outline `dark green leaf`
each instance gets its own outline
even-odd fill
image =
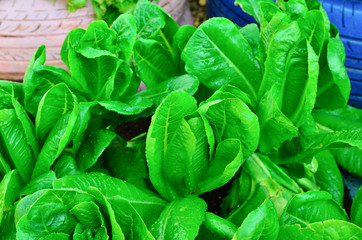
[[[86,135],[84,141],[79,150],[77,154],[76,160],[81,171],[85,171],[95,165],[98,159],[110,144],[117,135],[113,132],[106,130],[101,129],[90,133]]]
[[[362,227],[362,187],[360,187],[355,197],[354,198],[351,209],[351,221],[360,227]]]
[[[346,105],[349,98],[350,91],[351,87],[349,79],[344,65],[345,59],[345,53],[343,43],[338,39],[330,39],[327,50],[327,60],[328,64],[321,69],[318,82],[318,86],[317,99],[316,106],[319,107],[329,109],[333,109],[342,107]]]

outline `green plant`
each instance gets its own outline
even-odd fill
[[[108,24],[112,24],[115,19],[121,14],[125,13],[128,11],[133,9],[139,0],[96,0],[92,0],[91,2],[93,6],[96,17],[96,19],[103,20]],[[70,12],[74,12],[78,9],[86,6],[88,0],[67,0],[67,8]],[[149,0],[140,0],[141,1],[151,1]]]
[[[165,11],[150,3],[139,3],[133,12],[122,15],[109,27],[102,21],[93,22],[86,30],[76,29],[69,32],[60,54],[69,71],[45,65],[45,47],[40,47],[30,63],[23,84],[0,81],[0,235],[4,239],[196,239],[361,239],[361,189],[357,194],[349,215],[343,208],[343,182],[337,163],[348,171],[361,175],[362,132],[361,127],[362,111],[346,105],[349,93],[343,50],[335,28],[329,22],[318,1],[268,1],[239,1],[247,11],[250,5],[261,29],[255,23],[242,28],[225,19],[210,19],[197,29],[190,26],[179,27]],[[152,116],[148,132],[125,140],[113,132],[119,124]],[[211,203],[205,194],[213,194],[219,188],[227,189],[218,213],[212,212]],[[137,91],[142,80],[147,86],[147,90]]]

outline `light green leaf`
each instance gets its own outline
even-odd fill
[[[217,143],[221,143],[224,139],[233,138],[241,141],[243,154],[244,159],[248,158],[256,149],[258,145],[260,131],[258,118],[241,99],[234,97],[229,99],[230,95],[225,97],[220,94],[218,100],[212,97],[204,104],[199,109],[200,114],[208,120],[213,129]]]
[[[116,51],[120,59],[122,59],[127,62],[131,57],[133,53],[132,49],[136,39],[137,34],[137,30],[136,21],[135,17],[129,13],[124,13],[126,14],[121,14],[112,24],[110,28],[116,32]]]
[[[172,52],[174,53],[173,58],[175,62],[179,67],[180,73],[185,71],[185,64],[181,57],[181,54],[186,46],[189,40],[196,30],[196,27],[189,25],[185,25],[178,29],[178,30],[173,37]]]
[[[306,116],[311,114],[315,104],[317,90],[318,72],[319,67],[318,64],[318,58],[311,46],[307,41],[300,41],[288,56],[283,93],[279,102],[281,107],[281,111],[293,122],[296,127],[300,127],[306,120]]]
[[[205,218],[205,213],[207,205],[202,199],[195,197],[189,197],[176,200],[170,203],[166,208],[161,214],[157,221],[151,226],[150,230],[156,239],[172,240],[177,239],[181,239],[190,240],[195,239],[198,233],[201,224]]]
[[[326,192],[322,191],[309,191],[311,192],[302,193],[294,196],[290,201],[286,207],[283,214],[280,219],[281,225],[285,225],[300,224],[303,226],[308,226],[308,224],[322,221],[331,220],[338,220],[349,221],[348,217],[344,209],[335,202],[330,194]]]
[[[81,51],[86,58],[87,56],[82,52],[87,49],[87,55],[90,54],[90,51],[93,51],[92,55],[97,52],[103,51],[107,51],[111,53],[115,53],[116,51],[115,41],[116,37],[116,32],[110,29],[109,28],[105,21],[94,21],[88,25],[87,29],[85,33],[82,37],[79,43],[79,49],[76,51]]]
[[[137,31],[137,39],[147,39],[153,35],[154,33],[163,28],[166,24],[165,16],[162,13],[158,7],[153,4],[147,3],[141,3],[136,5],[135,11],[134,15],[136,19]]]
[[[131,98],[125,99],[122,101],[102,101],[98,102],[98,104],[107,110],[110,111],[114,112],[120,115],[129,116],[136,115],[141,113],[148,108],[150,108],[153,104],[154,103],[150,100],[142,97],[136,96]]]
[[[313,48],[314,52],[319,56],[322,50],[324,42],[326,37],[329,33],[325,27],[325,24],[323,15],[321,11],[317,10],[313,10],[305,13],[303,17],[302,17],[297,20],[299,28],[303,37],[307,39],[307,40]]]
[[[234,236],[232,240],[247,239],[254,240],[261,239],[259,240],[265,239],[272,240],[277,238],[279,232],[279,228],[278,215],[273,203],[270,199],[266,199],[262,205],[255,210],[249,214],[237,231]]]
[[[39,103],[43,97],[50,89],[58,84],[62,83],[66,83],[68,87],[72,90],[75,95],[81,99],[83,98],[77,89],[81,89],[81,86],[79,86],[78,82],[73,80],[67,71],[59,67],[42,65],[37,67],[30,72],[28,76],[28,80],[24,84],[25,93],[25,97],[24,101],[26,110],[35,116],[37,112]]]
[[[315,157],[318,162],[318,169],[315,175],[316,184],[323,190],[328,192],[332,195],[334,200],[343,207],[344,186],[342,176],[338,168],[336,161],[329,150],[318,153]]]
[[[39,47],[34,53],[26,70],[24,77],[24,86],[26,86],[28,80],[28,76],[31,71],[35,68],[44,64],[46,60],[46,49],[45,45],[43,45]],[[24,90],[25,92],[25,89]]]
[[[215,154],[213,158],[210,162],[206,173],[202,180],[198,185],[200,190],[200,193],[204,193],[213,190],[222,186],[228,182],[237,172],[244,161],[243,157],[242,146],[240,140],[236,139],[228,138],[219,143],[216,149]]]
[[[39,239],[53,233],[60,233],[71,234],[73,231],[77,223],[77,219],[69,213],[69,210],[81,202],[95,200],[92,196],[84,192],[69,189],[67,190],[48,190],[41,195],[29,208],[25,215],[17,222],[17,239]]]
[[[74,130],[79,114],[79,108],[77,104],[76,105],[72,112],[69,112],[61,117],[55,125],[49,134],[41,150],[34,169],[32,176],[33,179],[48,171],[55,161],[60,155],[69,143],[73,140],[74,134]]]
[[[150,87],[138,93],[137,95],[140,96],[153,100],[154,104],[157,106],[172,92],[179,91],[183,91],[187,92],[191,95],[195,94],[198,88],[199,84],[197,77],[190,75],[181,75],[164,81],[152,87]]]
[[[64,177],[68,175],[72,175],[79,174],[80,172],[76,162],[72,155],[68,153],[64,153],[62,154],[61,154],[54,164],[52,168],[58,178]]]
[[[33,180],[22,188],[20,194],[23,195],[29,195],[34,193],[40,190],[45,189],[51,189],[53,185],[53,182],[57,179],[55,174],[53,171],[49,171],[49,172],[43,174]]]
[[[274,87],[269,91],[265,95],[260,101],[257,111],[258,116],[260,120],[260,141],[259,150],[263,153],[268,152],[274,149],[279,147],[284,141],[289,140],[298,135],[298,129],[294,125],[292,121],[283,114],[278,106],[277,100],[280,96],[277,95],[276,88]]]
[[[70,91],[66,84],[62,83],[56,85],[46,92],[43,96],[39,104],[35,120],[35,125],[38,141],[42,147],[49,133],[59,119],[66,114],[73,111],[74,108],[77,108],[78,103],[76,98],[74,94]]]
[[[258,98],[260,99],[274,86],[277,95],[282,96],[283,94],[286,78],[288,58],[291,50],[298,44],[300,37],[300,32],[298,26],[295,22],[288,24],[278,24],[276,29],[273,28],[273,22],[269,24],[275,32],[270,40],[266,45],[267,55],[265,62],[265,68],[263,77],[258,94]],[[281,106],[282,98],[277,101],[278,106]]]
[[[261,22],[260,15],[259,2],[261,2],[261,0],[236,0],[235,3],[239,5],[242,9],[242,10],[251,15],[255,18],[256,21],[260,23]],[[273,3],[273,1],[271,0],[262,0],[265,1]]]
[[[31,174],[35,164],[35,153],[31,147],[34,139],[34,130],[32,124],[30,120],[27,116],[20,117],[18,114],[19,112],[13,109],[4,109],[0,111],[0,146],[1,152],[5,161],[12,168],[17,169],[20,176],[26,183],[30,181]],[[23,121],[27,121],[27,123]]]
[[[14,202],[18,200],[20,196],[20,191],[23,186],[23,183],[18,174],[16,170],[12,170],[11,172],[7,173],[1,181],[0,186],[0,226],[2,226],[4,218],[6,222],[6,216],[11,210],[13,208]]]
[[[196,142],[196,138],[190,139],[184,138],[188,141],[194,141],[192,146],[181,143],[179,138],[175,140],[181,144],[182,150],[177,149],[178,146],[174,146],[172,151],[173,157],[183,157],[183,160],[179,159],[168,159],[168,153],[171,157],[170,147],[174,138],[182,137],[182,129],[191,137],[193,134],[189,126],[184,118],[196,111],[196,100],[187,93],[185,92],[173,92],[165,99],[157,109],[152,119],[150,127],[147,135],[146,146],[146,153],[150,179],[153,185],[160,194],[165,198],[169,200],[177,198],[180,194],[170,182],[166,175],[171,176],[173,175],[167,171],[173,170],[165,168],[165,162],[172,166],[172,161],[179,161],[179,164],[187,164],[182,167],[187,169],[187,165],[191,162],[181,162],[191,160],[193,152]],[[175,154],[180,154],[179,156],[175,156]],[[181,172],[182,174],[186,174],[186,172]],[[181,193],[185,194],[186,192]]]
[[[222,239],[231,239],[234,235],[237,230],[237,228],[233,223],[214,214],[206,211],[205,216],[205,220],[203,224],[212,234],[212,235]]]
[[[140,39],[142,40],[137,40],[134,46],[134,56],[136,67],[137,72],[144,83],[148,87],[155,87],[160,83],[173,77],[177,76],[179,72],[178,68],[171,55],[164,49],[160,43],[154,40],[146,39]]]
[[[294,225],[282,226],[279,231],[278,240],[290,239],[291,240],[304,240],[327,239],[354,240],[362,239],[362,229],[355,225],[351,223],[345,221],[337,220],[328,220],[328,221],[312,223],[307,227],[303,228],[299,225]]]

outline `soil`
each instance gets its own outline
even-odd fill
[[[189,4],[191,9],[192,14],[194,18],[194,23],[196,27],[197,27],[202,23],[207,20],[206,1],[207,0],[189,0]]]
[[[116,133],[124,139],[128,141],[142,133],[147,132],[151,121],[151,117],[147,117],[149,118],[141,118],[134,121],[123,123],[118,126],[115,131],[116,131]]]

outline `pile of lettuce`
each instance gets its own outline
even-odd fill
[[[103,20],[109,24],[112,24],[119,15],[131,10],[135,7],[138,2],[142,2],[153,1],[151,0],[91,0],[92,5],[95,13],[95,18],[99,20]],[[90,0],[67,0],[66,6],[69,12],[74,12],[81,8],[85,7]],[[159,0],[155,0],[156,3]]]
[[[44,45],[35,52],[25,75],[23,84],[0,80],[0,239],[38,240],[89,239],[235,239],[362,239],[362,189],[358,191],[348,214],[343,207],[344,186],[339,167],[362,177],[362,110],[347,106],[350,84],[344,65],[345,53],[336,28],[330,22],[317,0],[262,1],[238,1],[244,10],[254,15],[260,25],[252,24],[240,28],[228,20],[220,18],[210,19],[197,28],[190,26],[179,27],[167,13],[152,3],[143,2],[136,5],[134,11],[121,15],[110,27],[103,21],[92,22],[86,30],[76,29],[68,34],[61,50],[61,56],[68,69],[44,65],[46,58]],[[153,116],[148,131],[131,139],[124,139],[115,133],[116,128],[132,121]],[[205,196],[219,193],[228,184],[230,190],[223,194],[219,212],[207,211],[211,203]],[[141,81],[147,86],[146,90],[138,91]]]

